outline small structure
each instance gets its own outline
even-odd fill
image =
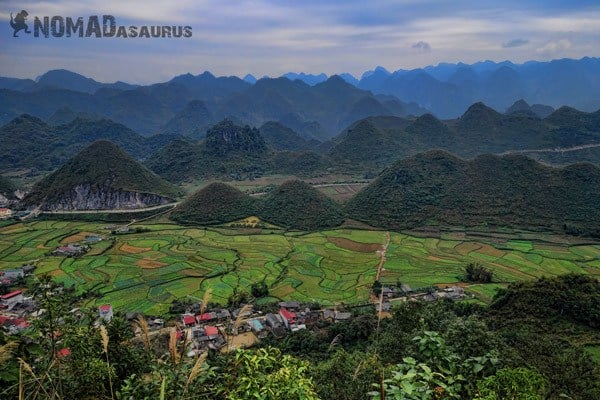
[[[113,317],[113,309],[111,305],[109,304],[105,304],[107,305],[103,305],[99,306],[99,317],[103,320],[107,322],[110,322]]]
[[[62,246],[54,250],[51,254],[57,256],[75,257],[80,256],[84,254],[88,251],[88,247],[75,243]]]
[[[196,318],[198,322],[198,323],[202,323],[218,320],[217,313],[213,312],[207,312],[200,315],[197,315]]]
[[[269,313],[265,315],[266,324],[271,328],[276,328],[281,326],[285,324],[284,323],[282,317],[278,314]]]
[[[85,237],[85,242],[88,244],[94,244],[99,242],[103,240],[104,239],[100,236],[96,235],[89,235]]]
[[[182,316],[182,321],[185,327],[186,326],[191,326],[196,324],[196,319],[194,316],[194,315],[187,314]]]
[[[0,299],[2,307],[3,307],[10,310],[11,309],[16,305],[23,302],[24,299],[22,290],[16,290],[1,296]]]
[[[7,269],[3,271],[2,270],[2,274],[3,278],[14,280],[15,279],[22,278],[26,275],[25,274],[22,268],[18,268],[14,269]]]
[[[212,338],[217,336],[220,335],[220,334],[217,327],[215,326],[210,326],[208,325],[204,327],[204,329],[205,335],[212,339]]]
[[[351,319],[352,315],[352,313],[350,312],[343,312],[335,311],[334,319],[336,323],[337,322],[343,321]]]
[[[9,218],[13,213],[11,209],[6,208],[2,207],[1,209],[0,207],[0,219],[2,219]]]
[[[284,308],[288,310],[293,311],[298,310],[300,306],[298,301],[285,301],[283,302],[279,302],[278,304],[280,308]]]
[[[28,276],[32,274],[36,268],[36,266],[27,264],[21,267],[25,276]]]
[[[284,308],[280,308],[279,315],[283,318],[283,322],[286,327],[286,328],[290,329],[290,326],[296,324],[296,314]]]

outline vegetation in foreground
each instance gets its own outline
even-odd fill
[[[90,399],[251,399],[422,399],[559,399],[587,400],[600,397],[600,367],[584,349],[583,345],[599,341],[600,282],[593,278],[574,274],[513,285],[499,294],[489,308],[466,303],[441,302],[431,303],[413,302],[399,303],[388,319],[369,314],[359,315],[344,323],[319,325],[314,331],[300,331],[281,340],[268,340],[258,349],[186,356],[186,339],[173,328],[163,336],[150,335],[142,317],[135,324],[138,334],[119,315],[109,323],[94,324],[94,313],[82,313],[77,317],[69,311],[74,304],[67,291],[54,290],[55,286],[45,281],[35,296],[45,311],[29,330],[16,337],[1,336],[0,392],[4,398],[41,399],[85,398]],[[569,306],[562,302],[568,296]]]

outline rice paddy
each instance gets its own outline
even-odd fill
[[[254,283],[265,280],[273,299],[298,300],[325,304],[358,303],[368,300],[370,287],[375,279],[386,235],[384,231],[341,229],[302,234],[274,230],[215,228],[192,228],[169,223],[151,223],[137,225],[143,232],[113,236],[102,223],[56,221],[35,221],[0,227],[0,269],[13,268],[32,261],[37,267],[36,274],[48,274],[68,286],[74,285],[78,292],[93,291],[101,297],[89,301],[93,304],[110,303],[117,309],[155,314],[164,313],[173,300],[189,297],[200,299],[208,287],[212,288],[212,300],[224,304],[237,286],[248,289]],[[479,263],[494,271],[494,284],[467,286],[467,291],[483,301],[491,301],[496,289],[514,281],[527,280],[573,272],[600,276],[600,244],[582,242],[574,239],[525,233],[490,236],[474,236],[458,231],[431,237],[422,237],[405,233],[392,233],[381,275],[383,283],[400,282],[414,288],[434,285],[443,286],[460,282],[464,266],[472,262]],[[79,258],[49,256],[56,247],[85,238],[89,234],[100,234],[105,240],[90,245],[90,252]]]

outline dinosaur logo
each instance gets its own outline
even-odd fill
[[[17,34],[19,31],[24,30],[25,33],[30,33],[28,26],[25,22],[29,14],[26,10],[21,10],[21,12],[16,15],[13,20],[12,12],[10,15],[11,19],[10,20],[10,25],[14,30],[13,37],[18,37]]]

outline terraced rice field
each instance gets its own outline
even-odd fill
[[[241,229],[190,228],[168,223],[140,225],[144,232],[113,236],[101,223],[54,221],[37,221],[0,227],[0,269],[17,267],[27,262],[36,262],[36,274],[49,274],[59,281],[76,287],[79,292],[95,290],[103,297],[94,304],[108,302],[118,309],[158,314],[166,311],[173,300],[190,296],[200,299],[208,287],[212,288],[214,301],[224,303],[237,286],[248,289],[253,282],[266,281],[273,298],[320,302],[326,304],[363,302],[368,299],[369,289],[375,278],[382,246],[386,241],[386,232],[342,229],[305,234]],[[464,266],[471,262],[478,262],[494,271],[495,284],[475,285],[467,289],[483,301],[489,301],[497,288],[510,282],[573,272],[600,275],[600,245],[562,242],[553,238],[538,238],[533,234],[502,238],[473,238],[454,232],[434,238],[426,238],[400,233],[392,233],[381,277],[384,282],[401,282],[415,288],[437,284],[442,286],[459,282]],[[89,233],[102,234],[107,240],[91,245],[91,251],[81,258],[50,257],[49,252],[63,244],[83,239]]]

